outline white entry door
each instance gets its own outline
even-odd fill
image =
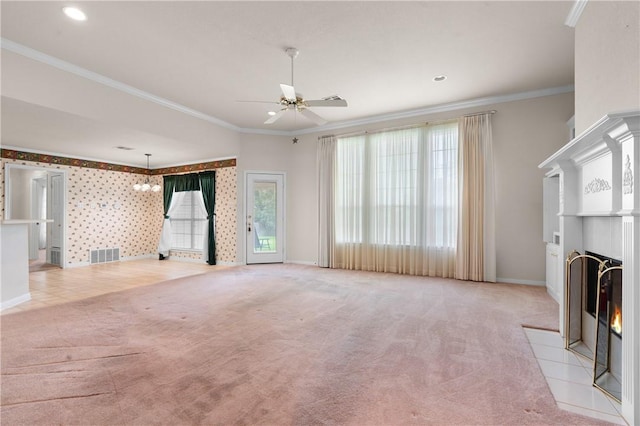
[[[265,263],[283,263],[284,257],[284,173],[253,173],[247,172],[246,177],[246,210],[247,214],[246,221],[246,264]]]
[[[47,219],[46,203],[47,181],[46,177],[32,178],[31,185],[32,185],[31,194],[31,219]],[[47,225],[45,221],[34,223],[30,225],[29,260],[37,260],[39,257],[39,251],[46,248],[46,235]]]

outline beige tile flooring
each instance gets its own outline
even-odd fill
[[[628,425],[621,414],[621,404],[606,395],[592,385],[592,361],[574,354],[564,348],[564,341],[558,332],[525,328],[526,334],[539,365],[559,408],[579,414],[620,425]]]
[[[136,260],[116,262],[75,268],[59,269],[59,268],[29,273],[29,284],[31,296],[31,300],[14,307],[2,311],[1,315],[65,303],[104,294],[152,284],[172,279],[200,274],[228,267],[217,265],[213,266],[202,263],[196,263],[166,260],[162,261],[155,259]]]

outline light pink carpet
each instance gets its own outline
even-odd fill
[[[291,265],[262,265],[227,269],[44,309],[1,316],[1,425],[33,424],[212,424],[326,425],[483,424],[600,424],[594,420],[558,410],[521,327],[522,323],[551,328],[557,327],[557,306],[542,288],[333,270]]]

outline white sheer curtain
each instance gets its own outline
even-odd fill
[[[457,122],[342,138],[338,138],[335,159],[335,267],[340,268],[447,277],[453,277],[456,244],[458,204],[457,159]]]
[[[482,114],[461,118],[460,123],[460,157],[459,161],[460,191],[460,219],[458,235],[455,278],[467,280],[496,282],[495,215],[495,200],[492,140],[491,114]]]
[[[195,195],[195,200],[196,208],[200,209],[199,216],[207,218],[207,213],[202,192],[203,191],[193,191]],[[204,220],[203,223],[203,238],[202,259],[206,262],[208,259],[208,221]]]
[[[169,217],[164,219],[161,236],[158,248],[158,252],[164,256],[169,256],[169,252],[173,244],[173,240],[170,217],[174,216],[184,200],[184,198],[192,192],[194,193],[195,208],[199,210],[199,215],[206,218],[207,214],[203,196],[201,191],[179,191],[181,192],[174,192],[171,201],[171,205],[167,214]],[[208,260],[208,225],[207,221],[203,221],[203,260]]]
[[[318,265],[322,267],[333,267],[334,261],[334,235],[335,231],[334,218],[334,192],[335,160],[336,146],[337,138],[334,136],[323,136],[318,139],[317,152],[318,188],[319,199],[318,206],[318,220],[319,224],[318,231]]]
[[[161,234],[158,249],[158,253],[166,257],[169,256],[169,252],[172,246],[172,242],[171,223],[169,218],[166,218],[164,220]],[[181,205],[183,197],[186,195],[186,192],[174,192],[171,201],[171,205],[167,213],[168,217],[175,213],[179,206]]]

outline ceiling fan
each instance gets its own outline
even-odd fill
[[[282,108],[263,123],[268,124],[272,124],[282,117],[287,111],[292,110],[299,113],[305,117],[318,125],[322,125],[328,123],[325,119],[307,108],[312,107],[347,107],[347,101],[339,96],[332,96],[316,100],[305,100],[302,95],[296,92],[293,84],[294,68],[294,59],[298,56],[299,52],[296,48],[290,47],[285,49],[285,53],[291,58],[291,85],[284,84],[280,84],[282,95],[279,100],[275,103],[279,104]]]

